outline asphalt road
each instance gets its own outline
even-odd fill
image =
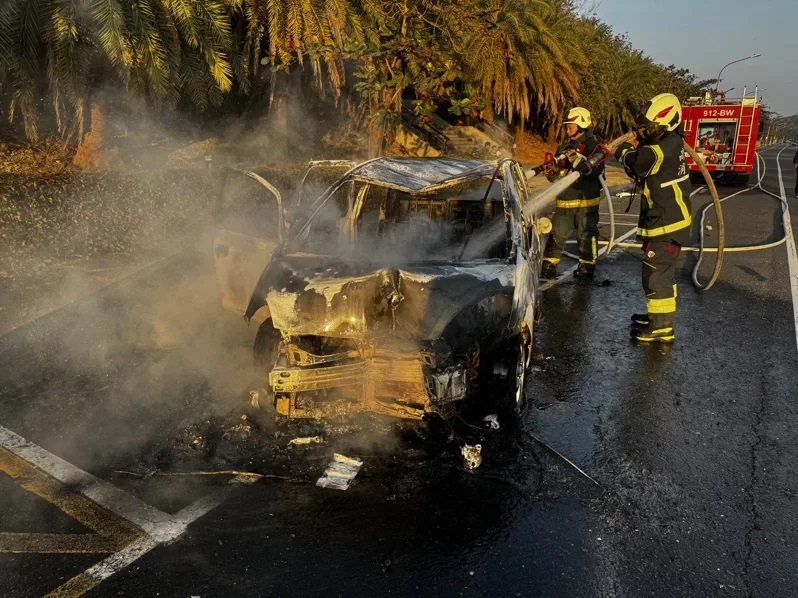
[[[798,440],[796,315],[786,243],[769,250],[726,254],[720,282],[706,294],[693,290],[688,279],[694,256],[683,255],[675,345],[640,347],[628,339],[629,315],[643,308],[638,253],[619,249],[600,264],[597,284],[588,286],[566,279],[545,293],[536,344],[545,359],[528,382],[529,405],[520,429],[485,433],[485,463],[474,473],[466,472],[452,451],[426,458],[407,441],[375,434],[355,446],[345,443],[281,450],[264,459],[250,453],[214,454],[210,467],[237,460],[240,467],[292,477],[231,486],[219,480],[150,477],[144,481],[118,472],[140,468],[143,455],[175,458],[175,436],[189,424],[236,409],[253,374],[248,367],[249,330],[216,310],[209,264],[193,255],[176,256],[0,336],[0,594],[4,596],[70,595],[123,596],[374,596],[790,596],[798,594]],[[756,189],[724,202],[728,246],[770,243],[783,237],[780,202]],[[342,493],[313,486],[335,447],[364,459],[357,485]],[[777,148],[763,151],[767,167],[762,186],[778,195]],[[779,158],[789,198],[795,176],[789,148]],[[617,200],[619,235],[632,227],[623,200]],[[708,200],[702,191],[693,198],[696,210]],[[714,259],[708,256],[701,272],[705,279]],[[711,216],[708,244],[718,230]],[[741,189],[721,186],[723,197]],[[156,541],[136,535],[141,527]]]

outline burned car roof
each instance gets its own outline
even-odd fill
[[[442,158],[433,160],[422,158],[380,158],[363,163],[349,171],[345,178],[417,194],[432,193],[446,187],[473,180],[494,175],[497,171],[498,163],[494,161]]]

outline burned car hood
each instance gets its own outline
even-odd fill
[[[365,338],[394,335],[421,340],[433,340],[440,336],[447,324],[463,309],[483,299],[500,294],[512,296],[515,271],[515,266],[501,260],[484,260],[456,265],[419,264],[387,267],[357,262],[341,262],[340,258],[331,258],[303,255],[291,255],[277,258],[268,265],[261,276],[244,316],[249,319],[263,306],[268,305],[274,328],[292,335],[311,335],[347,338]]]

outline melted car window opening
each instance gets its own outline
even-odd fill
[[[504,218],[505,212],[500,181],[487,177],[425,195],[410,193],[373,185],[343,185],[318,208],[305,232],[296,242],[292,250],[320,255],[331,255],[360,260],[411,263],[447,262],[454,263],[462,261],[460,254],[464,244],[471,234],[497,218]],[[507,239],[502,239],[475,260],[507,258]],[[365,188],[365,196],[361,203],[354,200]]]

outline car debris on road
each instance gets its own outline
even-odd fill
[[[323,475],[317,480],[316,485],[321,488],[327,488],[341,490],[347,490],[364,463],[360,460],[337,453],[333,455],[333,461],[329,464]]]
[[[482,448],[481,444],[471,445],[466,444],[460,449],[464,459],[464,466],[469,470],[477,469],[482,464],[482,457],[481,452]]]
[[[300,445],[320,444],[324,443],[324,437],[316,435],[318,436],[300,437],[294,438],[289,441],[289,446]]]

